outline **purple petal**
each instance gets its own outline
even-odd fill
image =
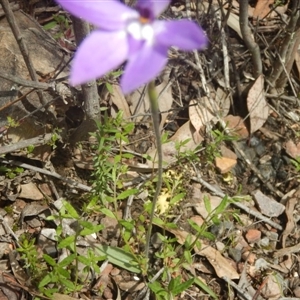
[[[106,1],[100,0],[84,0],[80,1],[76,0],[56,0],[61,6],[72,14],[80,18],[82,18],[91,23],[102,29],[112,30],[116,30],[124,28],[128,19],[137,18],[140,16],[136,11],[116,0],[110,0]]]
[[[144,47],[134,55],[130,57],[128,62],[126,66],[124,74],[121,79],[121,86],[124,93],[127,94],[133,91],[156,77],[162,70],[167,63],[167,48],[163,46],[154,47],[149,45],[145,43]]]
[[[82,42],[75,55],[71,73],[70,81],[72,85],[78,85],[100,77],[117,67],[127,59],[128,53],[128,46],[126,32],[124,31],[118,31],[110,32],[97,30],[93,32]]]
[[[170,4],[171,0],[138,0],[136,6],[137,10],[140,12],[143,17],[148,17],[143,13],[146,12],[150,13],[150,19],[153,19],[161,14],[167,7]]]
[[[174,46],[179,48],[180,50],[189,51],[196,49],[204,48],[207,44],[207,40],[206,36],[200,26],[193,22],[188,20],[181,20],[177,21],[155,21],[153,25],[155,32],[156,39],[157,43],[164,45],[168,47]]]

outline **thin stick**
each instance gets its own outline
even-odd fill
[[[2,69],[0,73],[0,78],[2,78],[15,83],[21,86],[28,87],[45,90],[50,88],[53,89],[54,89],[54,84],[50,84],[36,81],[29,81],[21,78],[17,76],[12,75],[5,73]]]
[[[62,176],[55,172],[51,172],[47,170],[40,168],[24,163],[12,160],[7,160],[0,158],[0,162],[4,164],[13,165],[14,165],[27,169],[43,174],[54,177],[63,181],[67,183],[69,186],[77,188],[83,190],[87,192],[89,192],[93,189],[90,187],[85,185],[68,178]]]
[[[53,134],[51,133],[46,133],[48,134],[38,136],[30,139],[24,140],[22,140],[14,144],[2,146],[0,148],[0,155],[13,152],[21,149],[26,148],[29,146],[36,146],[43,145],[50,141],[52,137]]]

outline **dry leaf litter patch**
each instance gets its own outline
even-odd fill
[[[203,53],[180,53],[172,49],[168,66],[157,82],[161,115],[160,130],[170,138],[163,144],[164,174],[166,182],[180,181],[180,189],[186,193],[185,197],[169,211],[170,195],[165,186],[159,200],[157,215],[177,224],[177,228],[163,228],[156,222],[152,242],[153,270],[159,271],[166,263],[153,255],[162,248],[158,233],[177,239],[178,246],[195,237],[197,233],[188,220],[202,227],[209,216],[208,207],[213,212],[227,195],[231,202],[219,216],[220,223],[209,222],[208,232],[215,237],[214,241],[205,236],[194,246],[192,263],[179,270],[185,280],[191,274],[201,280],[217,295],[217,299],[300,299],[299,264],[299,163],[300,152],[299,129],[299,101],[292,92],[299,89],[299,52],[293,52],[292,58],[293,68],[288,75],[290,83],[276,95],[270,82],[273,65],[274,48],[281,44],[285,34],[276,36],[275,32],[281,33],[282,18],[289,19],[292,5],[289,1],[273,10],[261,0],[248,7],[248,13],[255,32],[255,38],[261,49],[264,74],[253,78],[253,65],[239,25],[239,3],[235,1],[218,5],[223,1],[199,2],[174,1],[163,18],[197,17],[210,39],[209,49]],[[58,223],[49,220],[49,216],[57,215],[65,199],[72,204],[83,219],[96,225],[103,225],[103,230],[78,241],[77,252],[84,256],[89,248],[104,245],[116,248],[124,246],[121,241],[122,231],[116,220],[97,211],[84,214],[81,209],[88,203],[92,187],[91,175],[95,169],[93,162],[95,138],[88,133],[98,130],[93,121],[85,121],[80,88],[70,88],[64,79],[58,95],[44,91],[46,104],[40,103],[34,91],[19,101],[14,101],[31,91],[31,87],[23,87],[1,98],[1,212],[0,242],[1,268],[1,298],[32,299],[37,292],[24,263],[16,249],[21,235],[26,234],[29,240],[36,239],[35,246],[40,256],[44,253],[61,260],[70,254],[64,249],[58,250],[55,236]],[[100,103],[113,118],[122,110],[124,118],[135,123],[134,132],[130,134],[128,144],[114,143],[111,153],[107,153],[107,160],[114,163],[114,156],[121,150],[133,154],[133,158],[121,161],[128,167],[125,183],[142,191],[135,196],[118,202],[118,217],[137,219],[145,213],[144,205],[153,191],[153,178],[157,169],[155,140],[152,130],[147,97],[144,87],[124,98],[115,78],[109,76],[99,86]],[[54,5],[47,7],[41,1],[38,6],[33,4],[24,14],[16,7],[15,15],[33,58],[34,67],[42,82],[48,82],[54,76],[56,67],[65,66],[75,48],[72,28],[52,28],[50,37],[29,14],[45,25],[52,14],[46,11],[58,12],[59,8]],[[142,275],[122,268],[113,261],[101,265],[101,271],[86,279],[81,290],[68,296],[57,293],[54,299],[137,299],[145,285]],[[1,32],[1,71],[23,78],[28,78],[26,67],[6,20],[2,17],[0,25],[6,29]],[[208,294],[194,284],[176,299],[209,299]],[[76,236],[76,220],[71,218],[62,226],[65,236]],[[192,151],[198,160],[191,161],[178,154],[178,143],[183,143],[180,152]],[[0,83],[0,91],[14,91],[14,83],[3,79]],[[143,244],[131,244],[135,254],[143,251]],[[65,35],[54,40],[53,36],[62,30]],[[68,66],[57,78],[62,78],[68,74]],[[179,258],[183,253],[181,248],[176,254]],[[220,20],[226,18],[227,28]],[[78,276],[85,276],[81,268]]]

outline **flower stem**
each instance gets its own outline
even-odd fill
[[[158,177],[155,194],[153,198],[151,212],[150,216],[149,225],[146,237],[145,256],[149,261],[149,251],[152,228],[154,215],[157,201],[161,191],[162,183],[162,176],[163,172],[162,163],[162,145],[160,132],[159,125],[159,113],[158,98],[155,87],[155,84],[152,80],[148,85],[148,92],[150,104],[152,118],[154,131],[156,140],[157,151],[158,163]]]

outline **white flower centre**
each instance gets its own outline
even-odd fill
[[[140,40],[144,40],[151,43],[153,39],[154,35],[153,27],[148,23],[144,24],[140,22],[137,20],[130,22],[127,26],[127,32],[135,39]]]

